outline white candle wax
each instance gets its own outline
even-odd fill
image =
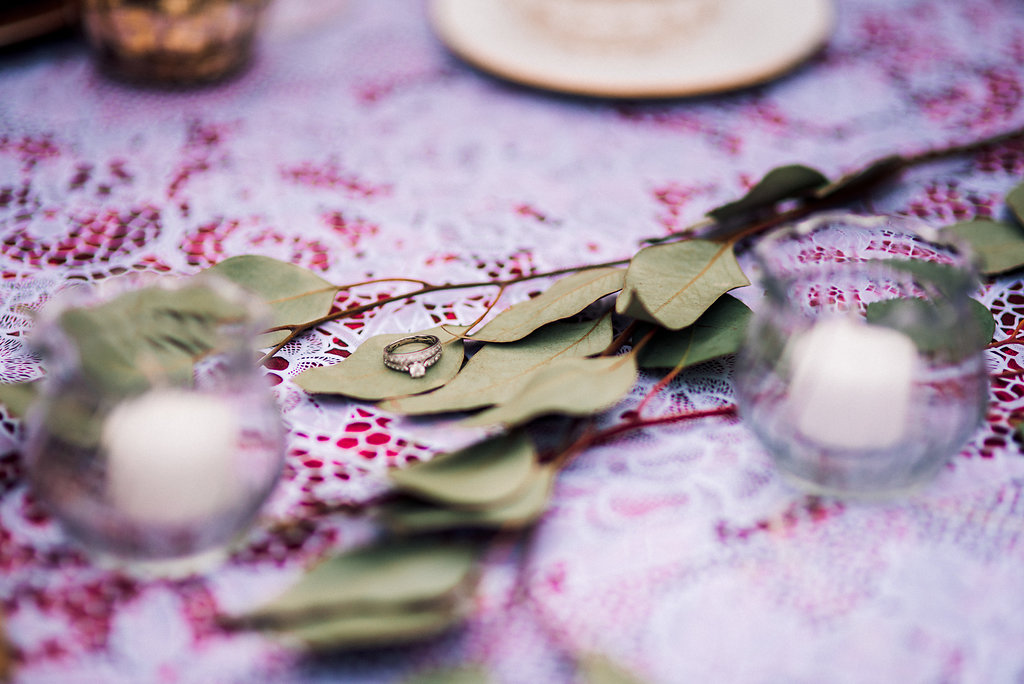
[[[787,349],[793,370],[790,397],[794,410],[797,430],[806,437],[824,446],[854,449],[874,449],[892,446],[901,440],[905,434],[914,368],[917,361],[916,349],[911,339],[901,332],[845,317],[837,317],[824,320],[793,340]]]
[[[137,522],[163,524],[186,524],[200,522],[230,506],[238,498],[239,476],[232,467],[240,429],[237,417],[229,404],[215,397],[178,389],[156,390],[124,402],[113,410],[103,426],[102,443],[106,450],[109,492],[114,506]]]

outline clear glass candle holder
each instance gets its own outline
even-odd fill
[[[766,296],[755,311],[738,359],[735,378],[738,404],[743,418],[769,450],[783,476],[802,489],[819,494],[868,497],[892,495],[928,480],[960,449],[980,423],[987,403],[988,382],[983,355],[985,340],[983,314],[970,299],[979,283],[968,252],[922,222],[896,217],[864,217],[843,214],[816,218],[769,235],[753,251]]]
[[[230,283],[217,279],[144,278],[123,276],[91,286],[75,287],[58,295],[41,313],[32,337],[47,370],[41,397],[27,414],[26,467],[35,494],[71,536],[101,560],[173,573],[198,569],[222,555],[231,542],[251,525],[281,474],[284,454],[284,434],[279,410],[255,361],[254,338],[266,324],[265,306]],[[95,320],[80,315],[108,311],[113,306],[116,312]]]
[[[268,0],[84,0],[82,8],[83,28],[102,68],[119,79],[141,84],[190,85],[221,80],[242,70],[251,59],[254,44]]]

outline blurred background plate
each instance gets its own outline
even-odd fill
[[[0,47],[5,47],[46,35],[77,24],[79,12],[77,0],[0,0]]]
[[[431,19],[437,35],[458,56],[477,67],[505,79],[545,89],[576,94],[607,97],[650,98],[686,96],[719,92],[757,84],[784,74],[818,51],[828,41],[835,19],[833,0],[732,0],[720,2],[714,14],[698,28],[676,39],[660,40],[657,44],[594,46],[558,38],[554,33],[532,23],[502,0],[432,0]]]

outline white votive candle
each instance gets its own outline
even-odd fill
[[[793,371],[790,392],[797,430],[805,437],[824,446],[853,449],[874,449],[892,446],[903,438],[907,425],[912,382],[917,357],[914,343],[909,337],[898,331],[865,323],[849,317],[835,317],[824,320],[793,340],[787,350]]]
[[[121,403],[111,413],[103,426],[102,441],[106,451],[109,492],[113,505],[127,516],[139,522],[161,524],[187,524],[200,522],[230,507],[238,498],[239,478],[232,465],[238,447],[239,425],[236,413],[227,402],[216,397],[178,389],[163,389],[153,391]]]

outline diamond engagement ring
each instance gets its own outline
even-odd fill
[[[431,335],[415,335],[400,339],[387,345],[383,351],[384,364],[389,368],[402,372],[408,372],[412,378],[419,378],[424,376],[427,369],[438,361],[442,354],[442,346],[438,337]],[[401,347],[412,344],[426,344],[426,347],[403,352],[396,351]]]

